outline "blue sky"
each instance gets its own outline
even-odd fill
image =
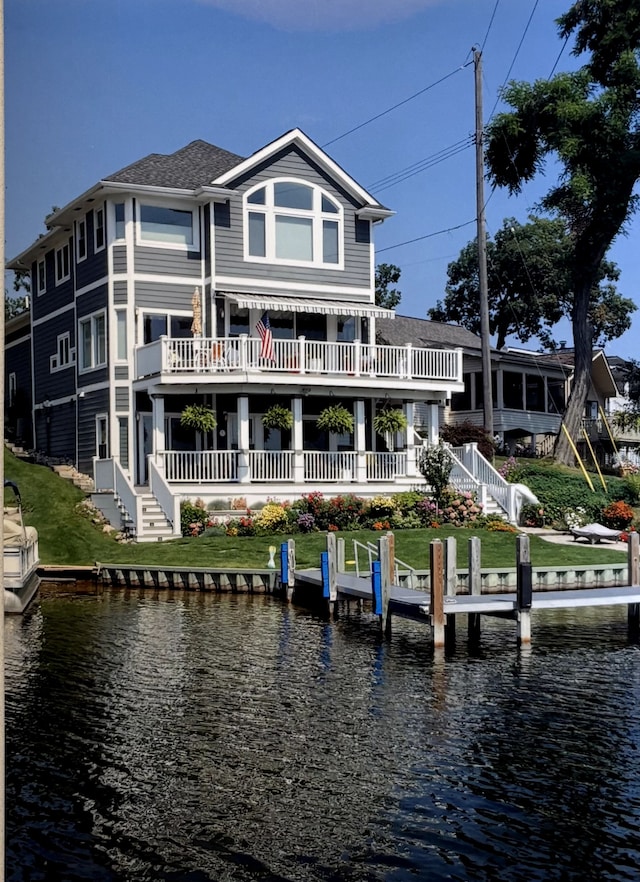
[[[483,46],[484,120],[498,107],[499,88],[509,79],[533,80],[576,65],[557,37],[555,19],[569,7],[570,0],[420,0],[100,0],[5,0],[6,204],[6,255],[13,258],[44,230],[43,219],[53,205],[62,206],[103,177],[151,152],[169,153],[198,138],[246,156],[293,127],[299,127],[397,215],[376,229],[377,262],[395,263],[402,269],[400,313],[420,317],[444,295],[446,267],[475,235],[475,163],[473,146],[462,149],[474,131],[474,78],[471,47]],[[555,179],[552,167],[517,198],[486,188],[488,234],[494,234],[508,215],[523,221]],[[622,269],[619,292],[640,302],[640,218],[636,218],[609,254]],[[639,313],[632,330],[608,347],[608,353],[636,358]],[[430,167],[393,186],[378,183],[427,159]],[[568,323],[557,335],[571,340]]]

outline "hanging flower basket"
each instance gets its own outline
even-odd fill
[[[217,425],[217,420],[214,412],[210,407],[200,404],[192,404],[185,407],[182,412],[180,418],[180,424],[185,427],[194,429],[203,433],[213,431]]]
[[[354,418],[352,413],[345,407],[341,405],[331,405],[323,410],[320,414],[316,424],[321,431],[326,431],[332,434],[349,434],[353,432],[354,426]]]
[[[269,430],[290,430],[293,426],[293,415],[290,410],[283,406],[277,404],[272,406],[263,414],[262,419],[263,426]]]
[[[376,414],[373,420],[373,427],[377,434],[384,436],[402,431],[407,428],[407,419],[404,413],[398,408],[384,408]]]

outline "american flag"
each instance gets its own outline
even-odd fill
[[[266,311],[257,323],[256,328],[258,334],[262,342],[260,354],[260,358],[274,361],[274,349],[273,338],[269,320],[268,314]]]

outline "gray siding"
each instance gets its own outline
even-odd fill
[[[187,252],[159,247],[152,247],[136,246],[134,264],[136,273],[162,274],[200,278],[202,273],[200,252]]]
[[[127,283],[123,281],[115,281],[113,288],[114,303],[117,305],[122,304],[126,304],[128,300],[128,294]]]
[[[126,387],[115,387],[115,409],[118,411],[128,411],[129,407],[129,389]]]
[[[78,401],[78,468],[82,473],[93,474],[93,458],[96,454],[96,431],[95,418],[98,413],[106,413],[108,409],[108,400],[109,390],[106,389],[88,393]]]
[[[50,357],[57,353],[57,337],[69,331],[71,348],[76,346],[74,310],[69,311],[33,328],[33,354],[35,386],[35,401],[40,402],[47,398],[53,399],[73,394],[75,390],[75,380],[76,370],[73,364],[59,371],[51,372],[50,365]]]
[[[36,429],[35,448],[49,456],[70,461],[75,464],[76,448],[75,444],[76,410],[75,401],[36,411]]]
[[[245,262],[243,258],[243,211],[241,198],[233,200],[227,205],[217,205],[215,213],[215,274],[306,283],[320,284],[328,286],[343,285],[368,288],[371,284],[369,237],[364,234],[364,221],[356,222],[357,203],[296,149],[288,149],[267,165],[258,170],[236,187],[240,195],[258,183],[282,176],[302,179],[321,187],[344,207],[344,270],[330,269],[319,267],[288,267],[283,265],[271,266],[261,263]]]
[[[113,273],[127,273],[127,259],[126,246],[117,245],[113,247]]]
[[[127,380],[129,375],[128,366],[124,365],[115,365],[115,371],[114,375],[116,380]]]
[[[120,463],[124,469],[128,469],[129,465],[129,450],[128,427],[128,417],[119,417],[118,420],[119,446],[119,451]]]
[[[137,281],[135,287],[135,303],[137,307],[143,307],[169,311],[173,309],[190,310],[194,287],[193,285],[163,284]]]

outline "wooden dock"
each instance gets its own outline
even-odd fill
[[[320,568],[295,571],[295,551],[291,540],[281,547],[281,581],[290,600],[295,586],[308,586],[326,600],[329,611],[335,614],[338,600],[370,601],[385,634],[390,635],[392,616],[420,621],[431,627],[434,650],[444,646],[455,634],[456,619],[460,614],[467,617],[470,640],[479,641],[482,616],[499,617],[516,621],[518,644],[531,643],[531,613],[538,610],[569,609],[618,605],[627,605],[629,631],[636,637],[640,629],[640,536],[636,533],[630,534],[628,557],[628,586],[533,591],[528,536],[518,536],[516,542],[517,589],[515,593],[482,594],[480,590],[480,541],[476,536],[469,539],[469,573],[470,593],[458,593],[456,574],[456,544],[453,538],[430,542],[430,591],[414,590],[393,584],[393,534],[389,533],[378,541],[379,555],[369,579],[344,572],[344,549],[337,546],[335,536],[327,535],[327,552],[322,552]]]

